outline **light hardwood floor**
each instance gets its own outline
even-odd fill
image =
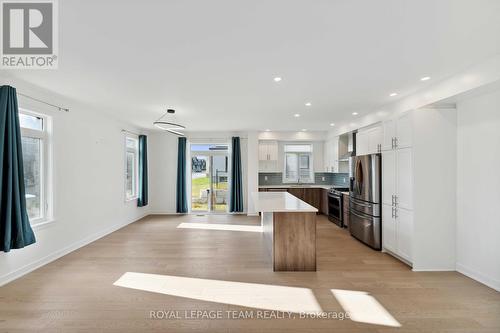
[[[132,224],[0,288],[0,332],[38,331],[43,332],[192,332],[390,332],[500,332],[500,293],[455,272],[412,272],[410,268],[386,254],[374,251],[358,242],[322,216],[318,216],[317,235],[317,272],[273,272],[270,257],[265,248],[262,234],[248,231],[215,230],[176,228],[181,223],[199,223],[241,225],[257,225],[258,218],[216,215],[212,216],[151,216]],[[261,308],[300,309],[316,302],[322,311],[344,311],[339,299],[334,296],[332,289],[360,295],[361,299],[354,297],[351,307],[359,318],[368,318],[363,314],[364,300],[372,300],[368,309],[383,309],[372,319],[376,322],[389,315],[400,324],[399,328],[371,323],[352,320],[320,319],[228,319],[226,315],[216,320],[194,319],[150,319],[150,310],[177,310],[183,316],[185,310],[257,310]],[[123,281],[129,271],[137,289],[114,285],[117,280]],[[175,287],[168,279],[180,279],[180,284]]]

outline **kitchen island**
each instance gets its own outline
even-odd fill
[[[261,213],[261,223],[266,246],[272,258],[274,271],[316,271],[316,215],[318,209],[301,200],[287,192],[255,192],[252,193],[256,210]]]

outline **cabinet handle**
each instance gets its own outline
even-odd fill
[[[398,217],[397,213],[397,209],[398,208],[394,207],[394,218],[397,219]]]
[[[392,195],[391,198],[391,205],[394,206],[394,195]]]
[[[398,146],[398,138],[396,137],[394,139],[394,143],[396,149]]]
[[[394,149],[395,147],[395,139],[393,136],[391,141],[392,143],[392,147],[390,148]]]
[[[392,210],[392,218],[395,218],[395,215],[394,210],[395,210],[393,206],[391,210]]]
[[[394,206],[397,206],[398,204],[398,200],[397,202],[398,198],[397,195],[394,195]]]

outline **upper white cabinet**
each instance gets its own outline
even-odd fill
[[[260,141],[259,144],[259,160],[262,161],[277,161],[278,159],[278,142],[276,141]]]
[[[381,124],[377,124],[366,128],[359,129],[356,135],[356,155],[364,155],[376,153],[381,152],[382,148],[382,132],[383,132]]]
[[[278,142],[269,140],[259,141],[259,172],[277,172],[278,164]]]
[[[338,164],[339,154],[339,137],[337,136],[324,141],[324,159],[323,157],[324,164],[324,171],[329,172],[339,172]]]
[[[384,120],[382,127],[383,127],[382,140],[382,150],[389,150],[398,148],[402,148],[411,147],[413,142],[412,117],[412,112],[407,112],[396,117],[385,121]]]
[[[395,174],[397,179],[396,182],[396,191],[394,192],[395,198],[395,203],[399,208],[403,208],[409,210],[413,210],[413,152],[411,148],[402,148],[396,150],[396,172]],[[391,177],[388,174],[387,177]]]

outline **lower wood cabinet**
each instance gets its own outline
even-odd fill
[[[286,188],[281,187],[277,188],[259,188],[259,192],[288,192],[303,201],[318,209],[319,213],[328,214],[328,190],[320,188],[298,188],[292,187]]]
[[[323,214],[328,215],[328,190],[326,189],[321,189],[321,207],[320,212]]]
[[[349,194],[344,193],[342,194],[343,198],[343,222],[346,227],[349,227],[349,220],[350,218],[349,213],[350,205],[349,198]]]
[[[304,198],[305,197],[304,192],[305,189],[303,188],[288,188],[288,192],[301,200],[305,201]]]

